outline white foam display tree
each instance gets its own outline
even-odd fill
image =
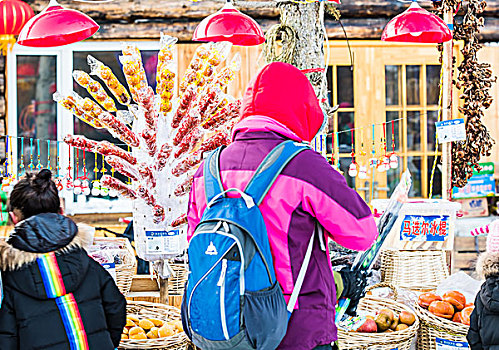
[[[177,77],[177,66],[174,57],[176,39],[162,34],[156,76],[156,92],[148,83],[140,52],[136,46],[124,44],[120,60],[128,89],[116,77],[111,69],[91,56],[87,56],[91,74],[81,71],[74,71],[73,76],[77,83],[89,92],[93,99],[81,97],[74,92],[68,95],[56,92],[54,99],[80,119],[96,128],[106,129],[115,137],[128,146],[123,148],[106,141],[97,142],[78,135],[69,135],[63,140],[71,146],[85,151],[99,153],[111,167],[133,181],[126,183],[105,174],[95,186],[102,186],[133,201],[133,218],[136,250],[140,258],[154,262],[158,273],[167,277],[165,260],[182,254],[187,245],[185,234],[188,194],[193,181],[193,176],[203,159],[205,153],[230,142],[231,131],[239,115],[240,101],[225,93],[229,84],[235,77],[241,65],[239,54],[224,64],[231,47],[229,43],[208,43],[198,47],[183,77]],[[120,111],[110,94],[124,107]],[[178,95],[175,88],[178,82]]]

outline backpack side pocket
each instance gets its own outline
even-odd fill
[[[245,291],[245,300],[243,310],[244,323],[247,338],[254,348],[259,349],[267,349],[272,350],[276,349],[286,334],[288,319],[287,306],[279,284],[276,282],[272,287],[266,290],[254,291]]]

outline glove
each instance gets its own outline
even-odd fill
[[[350,303],[346,313],[351,316],[355,316],[356,309],[358,304],[360,300],[365,294],[365,290],[367,286],[367,282],[368,274],[364,270],[358,271],[352,271],[347,267],[346,267],[339,271],[340,273],[343,284],[343,291],[340,297],[344,297],[350,299]]]

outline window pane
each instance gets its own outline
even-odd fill
[[[332,70],[335,68],[332,66],[328,66],[327,75],[327,96],[329,100],[329,103],[332,107],[334,103],[333,98],[334,91],[333,82]]]
[[[435,124],[438,120],[438,111],[428,111],[427,114],[427,137],[428,151],[432,152],[433,151],[435,150],[435,145],[436,129]]]
[[[38,164],[37,159],[38,148],[35,139],[31,143],[29,138],[34,138],[41,139],[40,144],[40,152],[41,166],[46,165],[47,161],[47,144],[45,140],[56,140],[57,130],[57,124],[56,105],[51,95],[57,90],[56,81],[56,56],[22,56],[20,55],[16,57],[17,63],[17,94],[18,136],[24,137],[23,154],[24,165],[27,169],[31,163],[32,168]],[[18,140],[19,160],[20,162],[21,148],[21,141]],[[30,162],[30,156],[33,156],[33,163]],[[33,147],[29,147],[32,143]],[[55,151],[55,148],[50,152]]]
[[[354,112],[338,112],[338,131],[340,131],[338,137],[339,149],[340,153],[350,153],[352,149],[352,135],[350,129],[353,129],[355,127],[354,120]]]
[[[438,105],[439,96],[440,90],[439,86],[440,82],[440,65],[426,65],[426,81],[427,101],[427,105]]]
[[[392,169],[387,172],[387,186],[389,190],[387,194],[389,198],[398,184],[400,180],[400,169],[398,168],[396,169]],[[403,159],[399,159],[399,168],[402,163],[403,165]]]
[[[407,150],[417,151],[421,150],[421,120],[419,111],[408,111],[407,114]]]
[[[422,197],[421,169],[422,169],[421,157],[408,157],[408,168],[411,173],[412,179],[412,186],[409,195],[411,197]]]
[[[386,65],[385,68],[385,85],[386,105],[400,105],[399,99],[400,93],[400,66],[392,65]]]
[[[353,107],[354,103],[353,72],[350,66],[337,66],[337,93],[338,103],[341,108]]]
[[[343,157],[341,158],[340,159],[340,170],[342,171],[348,185],[350,187],[355,189],[355,177],[352,177],[348,175],[348,173],[349,167],[353,160],[349,157]]]
[[[421,67],[417,65],[407,65],[406,68],[406,73],[407,95],[407,105],[420,105],[420,73]]]
[[[441,199],[442,193],[442,184],[441,161],[441,157],[439,156],[438,155],[435,170],[433,182],[433,189],[432,198],[440,197]],[[431,179],[432,169],[433,167],[434,157],[428,157],[428,174],[427,178],[428,184],[428,189],[432,188],[431,187],[430,185]]]
[[[400,146],[402,141],[400,138],[400,132],[401,124],[402,120],[398,120],[400,117],[400,112],[394,111],[386,111],[386,130],[387,148],[388,152],[392,152],[393,148],[392,141],[392,132],[394,135],[395,145],[395,151],[398,152],[400,151]]]
[[[124,86],[128,88],[119,60],[120,51],[105,51],[101,52],[73,52],[74,70],[90,71],[87,61],[87,57],[89,54],[110,67],[113,72]],[[99,141],[106,140],[116,144],[124,149],[128,149],[126,145],[118,139],[114,138],[106,129],[96,129],[74,117],[74,133]],[[156,82],[157,51],[141,51],[145,69],[149,85],[155,88]],[[85,167],[88,171],[87,176],[90,181],[95,180],[95,174],[93,171],[95,167],[95,155],[85,151]],[[107,163],[103,164],[102,156],[97,155],[97,168],[101,170],[96,174],[99,179],[101,178],[103,166],[106,170],[106,174],[111,174],[111,168]],[[100,82],[111,98],[115,101],[116,107],[120,110],[126,110],[126,107],[118,103],[112,94],[98,77],[92,76],[96,81]],[[84,97],[91,97],[86,90],[74,82],[73,87],[75,92]],[[83,174],[83,152],[79,152],[79,168],[78,172],[81,177]],[[115,176],[126,183],[128,178],[116,172]]]

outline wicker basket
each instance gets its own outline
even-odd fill
[[[119,347],[121,349],[139,349],[144,350],[148,349],[163,350],[182,350],[187,349],[189,342],[185,333],[181,332],[169,337],[162,338],[141,340],[125,339],[122,340]],[[181,319],[180,310],[174,307],[168,305],[145,302],[138,302],[128,301],[127,308],[127,313],[144,317],[155,318],[164,321],[179,320]]]
[[[405,330],[387,333],[369,333],[347,332],[338,328],[338,339],[340,350],[390,350],[394,349],[403,350],[409,350],[419,328],[419,321],[416,314],[414,324]],[[368,290],[383,287],[388,287],[392,289],[394,293],[394,300],[381,298],[372,296],[367,296],[360,301],[357,310],[370,312],[374,314],[381,309],[388,308],[398,313],[406,310],[414,315],[414,311],[406,305],[396,302],[398,294],[394,286],[384,283],[380,283],[369,288]]]
[[[415,302],[415,310],[420,320],[421,326],[418,333],[418,350],[437,350],[436,339],[437,338],[448,340],[456,342],[467,342],[466,337],[469,327],[465,325],[443,318],[435,316],[427,310],[421,307]]]
[[[402,288],[417,291],[428,291],[435,290],[439,284],[449,276],[448,268],[446,262],[446,256],[445,251],[401,251],[389,249],[382,251],[381,258],[381,265],[382,281],[396,286]]]
[[[106,242],[118,242],[124,247],[122,257],[122,263],[115,266],[116,276],[116,283],[121,293],[126,296],[129,292],[131,287],[133,277],[136,272],[136,260],[134,251],[128,239],[124,238],[114,238],[94,237],[94,243],[99,242],[105,243]]]
[[[188,273],[187,275],[188,269],[188,264],[177,263],[179,264],[169,264],[175,274],[168,278],[168,289],[169,295],[183,295],[184,291],[185,282],[187,281]]]

